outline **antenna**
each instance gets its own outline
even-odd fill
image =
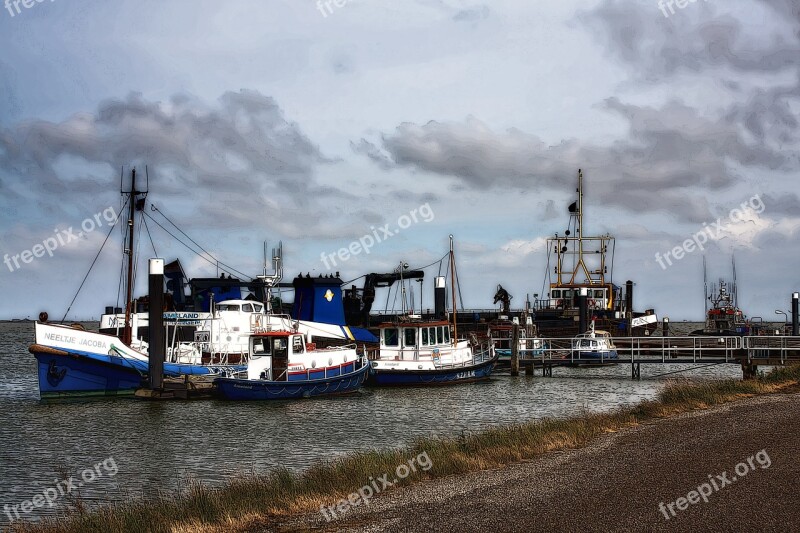
[[[735,256],[733,254],[732,257],[733,282],[732,292],[734,307],[738,307],[738,297],[737,280],[735,260]]]

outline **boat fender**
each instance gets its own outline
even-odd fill
[[[39,320],[41,323],[45,323],[47,322],[49,317],[47,312],[43,312],[45,311],[39,313]]]

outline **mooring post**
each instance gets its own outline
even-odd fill
[[[163,386],[163,367],[165,359],[165,336],[163,315],[164,309],[164,259],[151,258],[149,262],[149,328],[148,370],[149,380],[149,389],[154,390],[160,390]]]
[[[626,307],[625,311],[626,323],[626,333],[628,337],[632,336],[633,303],[633,282],[629,279],[626,283]]]
[[[519,376],[519,336],[520,328],[519,324],[515,323],[512,328],[511,351],[511,376]]]
[[[581,288],[578,298],[579,314],[579,333],[581,334],[585,333],[588,329],[588,288]]]
[[[666,317],[663,319],[662,328],[662,337],[668,337],[669,335],[669,319],[670,318]]]
[[[799,321],[798,306],[800,297],[800,293],[794,291],[792,298],[792,335],[797,336],[800,334],[798,330],[799,328]]]

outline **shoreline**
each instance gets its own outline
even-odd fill
[[[432,464],[428,470],[416,469],[374,499],[371,507],[409,486],[425,485],[446,479],[456,479],[522,464],[568,450],[592,448],[594,443],[606,436],[696,410],[730,403],[743,398],[796,391],[800,377],[800,367],[793,367],[772,373],[757,380],[743,381],[732,380],[694,383],[674,383],[667,386],[656,401],[645,402],[627,409],[566,419],[548,419],[511,426],[502,426],[453,439],[439,438],[420,439],[407,448],[357,453],[331,462],[317,464],[299,474],[284,470],[234,479],[221,489],[213,489],[197,484],[178,497],[111,505],[82,514],[73,514],[63,520],[45,520],[39,523],[12,523],[11,531],[30,533],[89,531],[263,531],[276,527],[312,527],[292,522],[298,518],[316,516],[324,522],[320,509],[337,503],[385,472],[391,472],[412,458],[425,454]],[[336,530],[362,511],[354,506],[343,515],[344,522],[330,522]]]

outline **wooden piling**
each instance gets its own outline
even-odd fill
[[[519,324],[514,324],[512,329],[511,352],[511,376],[519,376],[519,336],[520,328]]]

